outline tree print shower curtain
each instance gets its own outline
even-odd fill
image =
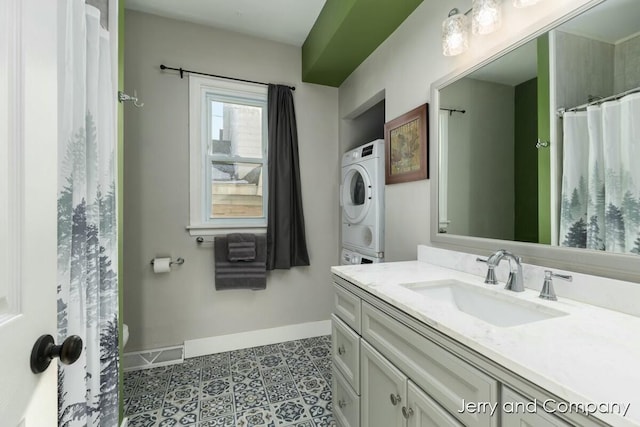
[[[118,425],[118,309],[116,195],[114,88],[112,81],[109,33],[100,26],[100,11],[81,0],[65,0],[61,43],[64,59],[60,71],[59,165],[58,194],[58,342],[75,333],[82,338],[84,347],[80,359],[71,366],[60,365],[58,373],[58,426],[103,426],[112,427]]]
[[[560,237],[559,241],[562,246],[585,248],[610,252],[640,255],[640,94],[631,94],[618,100],[588,107],[587,111],[565,113],[563,117],[564,147]]]

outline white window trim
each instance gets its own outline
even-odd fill
[[[204,182],[206,175],[204,160],[202,139],[206,131],[206,121],[202,120],[204,111],[206,111],[206,94],[212,91],[223,94],[228,91],[228,95],[235,96],[243,92],[253,96],[258,95],[267,96],[267,86],[236,82],[220,79],[189,75],[189,148],[190,164],[189,171],[190,189],[189,224],[186,228],[192,236],[201,235],[213,235],[245,230],[249,229],[253,232],[266,230],[266,219],[260,222],[243,219],[226,221],[226,224],[213,224],[206,221],[203,213],[206,206],[203,206]],[[267,173],[266,162],[263,168],[265,176]]]

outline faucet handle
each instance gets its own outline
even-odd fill
[[[484,283],[487,284],[498,284],[495,274],[494,266],[489,263],[488,259],[484,259],[480,257],[476,258],[476,262],[486,263],[488,266],[488,268]]]
[[[557,299],[553,285],[553,277],[557,278],[571,282],[573,279],[571,275],[557,274],[550,270],[545,270],[545,275],[542,289],[539,298],[543,299],[548,300],[556,301]]]

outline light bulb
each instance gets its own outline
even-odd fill
[[[518,8],[522,8],[534,5],[540,1],[542,0],[513,0],[513,3],[514,7]]]
[[[488,34],[498,29],[501,25],[501,0],[473,0],[472,5],[472,30],[473,34]]]
[[[468,19],[466,15],[458,13],[458,9],[453,9],[450,13],[448,18],[443,21],[442,28],[442,45],[443,55],[448,56],[454,56],[462,53],[468,49],[469,44]]]

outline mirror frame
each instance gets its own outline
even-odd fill
[[[585,249],[563,247],[540,244],[439,233],[439,212],[438,208],[439,196],[439,125],[438,114],[440,106],[439,91],[444,87],[462,78],[498,58],[549,31],[554,29],[561,24],[602,3],[607,0],[591,0],[576,9],[564,14],[541,28],[522,37],[515,42],[508,39],[470,66],[461,67],[431,84],[430,133],[430,140],[435,142],[430,144],[431,180],[430,184],[431,202],[430,217],[430,246],[487,256],[498,249],[507,249],[522,257],[526,263],[548,267],[562,269],[640,283],[640,256],[635,255],[615,254]]]

